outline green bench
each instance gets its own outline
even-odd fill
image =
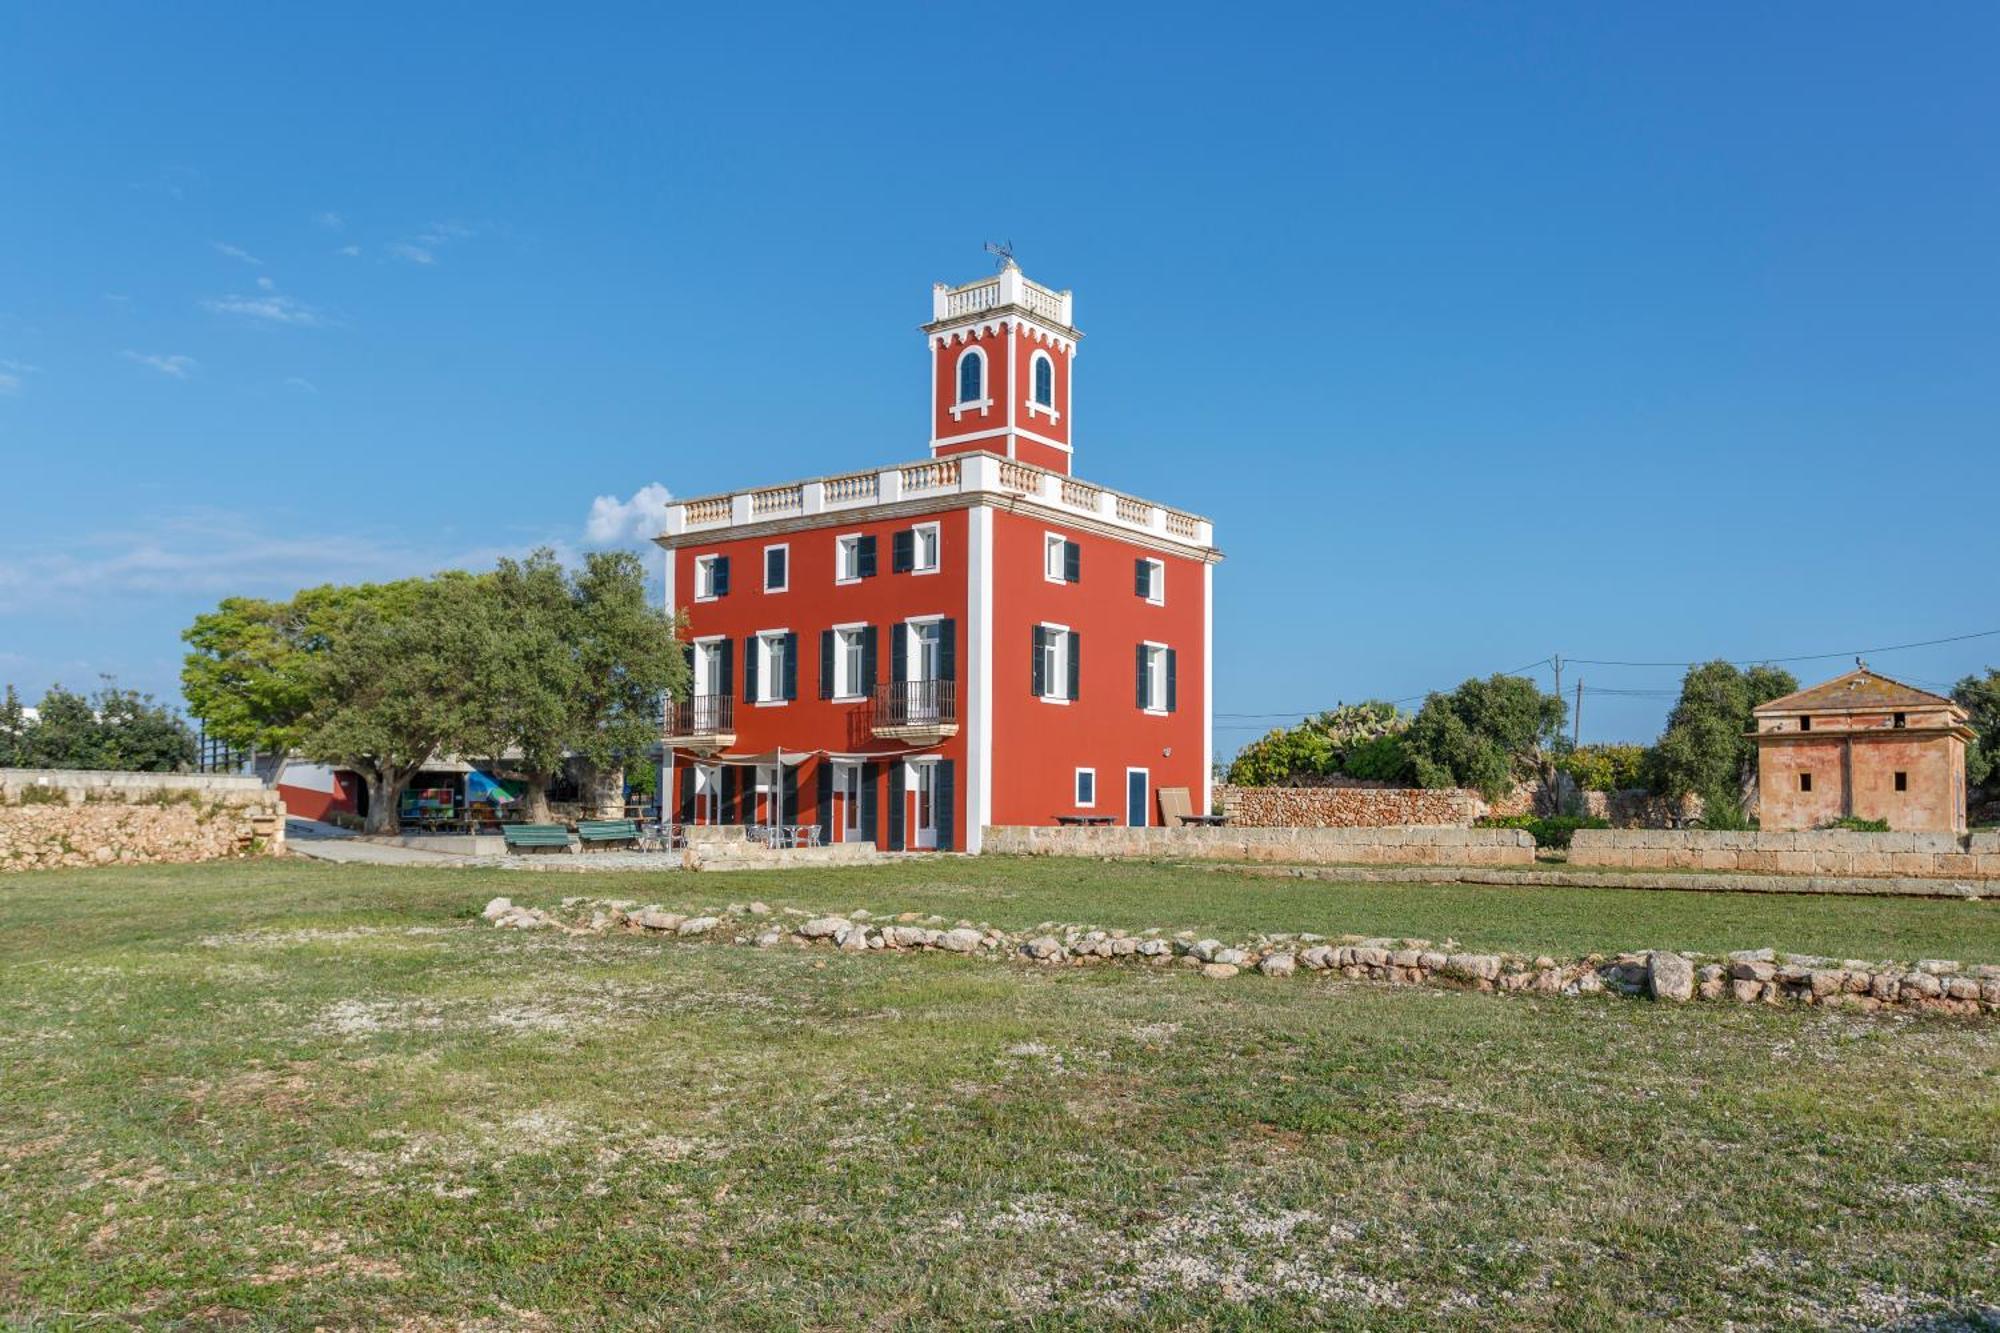
[[[638,822],[630,819],[611,819],[607,820],[580,820],[577,824],[577,832],[580,844],[584,847],[622,842],[636,844],[640,834]]]
[[[567,827],[561,824],[542,824],[514,823],[501,825],[501,831],[507,848],[511,851],[533,848],[558,848],[569,850],[570,836]]]

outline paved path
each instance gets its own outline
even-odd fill
[[[524,855],[479,856],[435,851],[367,840],[330,824],[290,817],[286,825],[287,847],[292,853],[332,863],[453,868],[493,868],[513,870],[583,873],[594,872],[680,870],[682,866],[680,854],[600,851],[583,854],[540,853]]]

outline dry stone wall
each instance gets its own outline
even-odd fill
[[[0,769],[0,872],[120,864],[204,861],[253,854],[276,855],[284,849],[284,808],[276,793],[255,777]]]
[[[1836,876],[1875,876],[2000,879],[2000,831],[1969,834],[1823,831],[1789,832],[1632,829],[1590,830],[1577,830],[1569,855],[1570,866]]]
[[[1318,786],[1249,787],[1223,786],[1217,790],[1222,810],[1234,825],[1293,828],[1367,828],[1423,825],[1469,827],[1482,809],[1477,794],[1456,790],[1434,790],[1370,786],[1326,785]]]
[[[1532,837],[1525,830],[1406,826],[1355,828],[1252,827],[1233,825],[1222,827],[1144,827],[996,826],[985,829],[983,848],[988,853],[1113,858],[1154,858],[1326,865],[1532,866],[1535,851]]]

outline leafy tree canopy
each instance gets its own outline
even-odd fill
[[[1969,675],[1960,680],[1952,692],[1953,699],[1968,712],[1970,725],[1979,735],[1968,747],[1966,761],[1968,784],[1981,788],[2000,784],[2000,668],[1989,667],[1983,676]]]
[[[1410,765],[1399,738],[1410,726],[1410,718],[1388,702],[1366,701],[1356,705],[1343,705],[1302,720],[1295,728],[1274,730],[1243,748],[1229,768],[1226,779],[1232,784],[1248,786],[1281,785],[1306,779],[1338,775],[1382,781],[1406,780]]]
[[[1524,677],[1496,675],[1484,680],[1469,679],[1451,692],[1430,694],[1403,738],[1418,784],[1428,788],[1469,787],[1493,800],[1545,766],[1567,713],[1563,702]]]
[[[1588,745],[1570,750],[1557,760],[1557,769],[1567,773],[1582,790],[1608,792],[1639,788],[1647,783],[1648,748],[1637,744],[1618,743]]]
[[[183,771],[193,766],[197,748],[195,737],[185,722],[169,708],[155,702],[150,695],[120,688],[108,677],[98,691],[87,697],[54,684],[45,694],[32,721],[11,684],[0,699],[0,766],[163,772]]]
[[[1760,665],[1744,672],[1729,662],[1719,660],[1691,667],[1683,680],[1682,691],[1653,754],[1652,786],[1660,793],[1678,800],[1691,793],[1701,796],[1712,827],[1742,809],[1742,789],[1755,773],[1756,747],[1749,734],[1754,724],[1752,709],[1798,690],[1797,678],[1781,668]]]

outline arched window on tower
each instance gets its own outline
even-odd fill
[[[1033,376],[1032,395],[1034,403],[1040,406],[1053,408],[1053,360],[1047,353],[1037,353],[1033,363]]]
[[[983,391],[985,360],[982,352],[976,348],[969,348],[961,355],[958,365],[958,403],[962,405],[979,403],[985,396]]]

